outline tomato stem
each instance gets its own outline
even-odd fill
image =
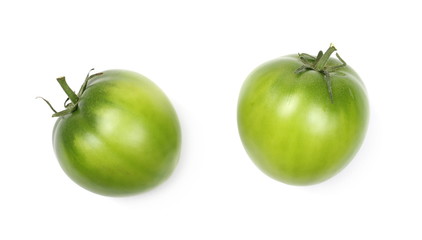
[[[73,104],[77,104],[77,103],[79,100],[79,98],[75,93],[69,86],[66,81],[64,76],[62,77],[57,78],[57,80],[62,88],[65,92]]]
[[[93,69],[91,69],[88,73],[85,80],[78,93],[79,94],[75,94],[75,92],[70,88],[65,79],[65,77],[61,77],[57,78],[57,80],[60,85],[65,92],[68,97],[65,102],[64,104],[66,109],[59,112],[57,112],[47,100],[41,97],[36,97],[45,101],[50,108],[51,108],[54,113],[52,116],[55,117],[60,117],[65,115],[71,113],[77,109],[78,103],[80,99],[80,98],[86,89],[89,81],[92,77],[99,75],[103,74],[102,73],[98,73],[91,75],[90,74]],[[67,104],[68,100],[72,101],[68,103]]]
[[[317,57],[304,53],[299,53],[298,55],[300,60],[302,61],[303,65],[296,70],[295,73],[298,74],[311,70],[317,71],[323,75],[326,82],[329,95],[331,103],[334,103],[332,90],[331,83],[331,78],[330,74],[340,68],[346,66],[346,62],[340,57],[338,53],[335,53],[341,64],[333,66],[326,66],[329,60],[331,55],[337,50],[332,43],[325,53],[319,50]]]
[[[322,71],[327,63],[329,59],[332,54],[332,53],[336,51],[336,48],[331,44],[327,51],[318,59],[316,59],[317,61],[315,63],[315,70],[318,71]]]

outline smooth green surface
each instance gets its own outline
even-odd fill
[[[364,85],[356,73],[348,65],[331,74],[333,97],[333,104],[330,99],[326,83],[322,74],[312,70],[299,74],[294,73],[302,64],[297,55],[290,55],[266,63],[260,66],[249,75],[244,84],[241,91],[238,104],[238,128],[244,147],[254,162],[260,169],[273,178],[286,183],[296,185],[307,185],[317,183],[332,177],[349,163],[360,147],[365,135],[369,114],[369,108]],[[336,65],[341,64],[338,60],[331,58],[327,64]]]
[[[134,72],[119,70],[110,70],[92,78],[89,82],[86,91],[82,94],[76,111],[58,119],[55,125],[53,133],[53,143],[56,154],[61,166],[71,179],[83,187],[93,192],[104,195],[124,195],[133,194],[144,191],[159,184],[167,178],[176,166],[179,156],[181,141],[180,127],[177,116],[170,102],[161,90],[148,79]]]

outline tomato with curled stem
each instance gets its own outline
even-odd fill
[[[238,130],[245,149],[256,165],[264,172],[275,179],[293,185],[306,185],[318,183],[332,177],[347,165],[360,148],[366,132],[369,115],[369,107],[366,91],[363,83],[356,72],[337,55],[337,59],[329,57],[337,49],[331,45],[324,54],[321,50],[316,57],[308,54],[289,55],[265,63],[254,70],[247,78],[241,90],[238,102]]]
[[[134,72],[122,70],[107,70],[87,77],[78,94],[74,93],[67,84],[64,77],[57,79],[71,101],[66,104],[66,109],[57,113],[46,100],[55,113],[53,116],[58,118],[53,131],[53,144],[56,155],[62,168],[71,179],[81,186],[95,193],[111,196],[128,195],[145,191],[159,184],[169,177],[178,162],[181,143],[181,133],[178,119],[172,104],[162,91],[152,82],[145,77]]]

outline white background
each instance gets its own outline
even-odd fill
[[[0,2],[0,104],[1,110],[0,139],[0,239],[347,239],[422,239],[422,185],[422,129],[421,28],[422,16],[417,1],[227,1],[104,1],[5,1]],[[305,187],[289,186],[271,179],[259,171],[245,153],[237,133],[236,116],[237,97],[245,77],[259,64],[280,56],[300,52],[315,54],[320,50],[326,50],[330,43],[334,43],[340,54],[360,75],[366,85],[371,105],[371,119],[366,139],[359,153],[347,168],[333,178],[321,184]],[[87,72],[93,66],[99,71],[115,68],[132,70],[147,76],[164,90],[177,110],[183,129],[183,147],[179,164],[171,178],[154,190],[133,197],[111,198],[90,193],[73,183],[62,171],[53,153],[51,135],[54,122],[49,107],[35,97],[40,95],[48,99],[59,109],[66,97],[54,78],[65,75],[71,87],[78,90]]]

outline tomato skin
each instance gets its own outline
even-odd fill
[[[274,179],[293,185],[308,185],[318,183],[332,177],[348,164],[360,147],[365,136],[369,115],[369,107],[365,88],[362,81],[354,70],[348,66],[340,68],[331,75],[333,102],[330,101],[330,97],[324,77],[320,72],[312,70],[297,74],[296,70],[303,65],[297,55],[289,55],[265,63],[254,70],[247,78],[242,87],[238,102],[238,129],[243,144],[247,152],[253,161],[261,170]],[[327,64],[334,65],[341,64],[337,59],[330,58]]]
[[[167,97],[156,85],[143,76],[133,72],[122,70],[110,70],[104,72],[100,75],[94,76],[90,80],[86,89],[80,98],[76,111],[59,118],[56,123],[53,132],[53,144],[56,155],[62,168],[71,179],[81,186],[93,192],[104,195],[113,196],[135,194],[154,187],[170,176],[178,161],[181,144],[181,132],[179,123],[176,113]]]

